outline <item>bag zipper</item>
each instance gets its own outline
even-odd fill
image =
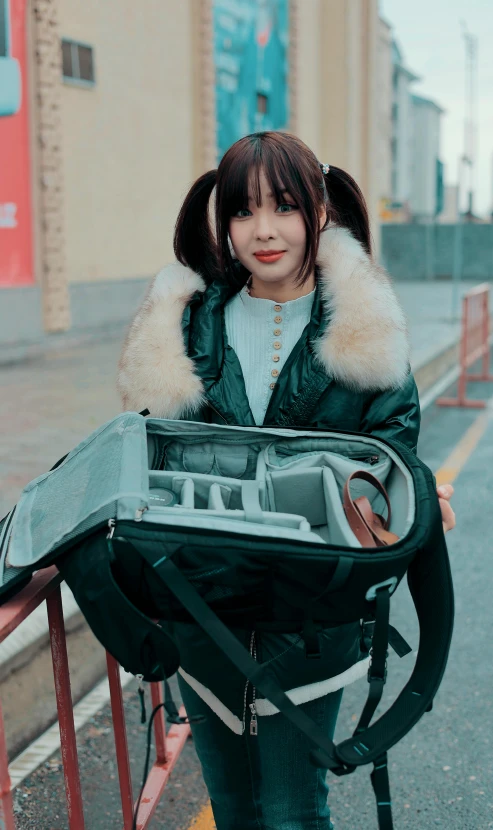
[[[380,456],[378,455],[367,455],[367,451],[348,453],[347,457],[353,460],[357,460],[374,465],[378,463]]]
[[[13,508],[11,512],[7,515],[5,523],[0,538],[0,555],[3,554],[3,550],[9,546],[10,538],[12,534],[13,526],[13,520],[16,508]]]

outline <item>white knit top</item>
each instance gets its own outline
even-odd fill
[[[262,425],[270,398],[278,377],[290,354],[310,320],[315,291],[299,298],[280,304],[270,300],[251,297],[245,287],[225,306],[225,323],[228,342],[238,357],[243,373],[248,400],[256,425]]]

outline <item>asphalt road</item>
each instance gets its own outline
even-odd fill
[[[453,642],[447,670],[433,709],[390,753],[390,775],[396,830],[427,830],[436,826],[454,830],[485,830],[493,827],[493,559],[491,494],[493,490],[493,419],[455,482],[456,491],[454,502],[459,527],[447,536],[456,592],[456,618]],[[79,732],[79,748],[87,830],[120,830],[122,825],[110,718],[106,708]],[[16,820],[18,830],[68,830],[59,753],[32,775],[16,790]],[[151,825],[152,830],[187,830],[207,799],[192,742],[188,742]],[[331,777],[330,805],[337,830],[375,830],[377,826],[374,798],[367,767],[341,779]],[[434,471],[438,469],[478,415],[477,411],[431,408],[425,413],[419,455]],[[144,759],[144,729],[139,722],[139,708],[135,689],[125,692],[134,785],[140,781]],[[401,585],[393,599],[392,621],[416,651],[418,639],[414,608],[406,584]],[[336,738],[341,739],[350,735],[366,697],[366,682],[360,681],[345,689]],[[385,709],[412,672],[413,654],[401,660],[391,653],[389,660],[389,677],[383,702]]]

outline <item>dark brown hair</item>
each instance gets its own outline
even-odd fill
[[[362,192],[352,177],[340,168],[332,166],[325,176],[314,153],[297,137],[283,132],[262,132],[244,137],[231,146],[222,159],[217,170],[212,170],[200,177],[191,188],[186,197],[177,220],[174,238],[174,249],[177,259],[202,275],[208,282],[221,276],[241,287],[249,276],[245,268],[233,259],[229,242],[229,226],[231,217],[239,210],[247,206],[249,185],[253,187],[253,196],[260,205],[260,174],[263,170],[274,196],[281,203],[286,191],[292,196],[304,219],[307,237],[305,256],[298,282],[303,283],[314,270],[320,237],[320,211],[324,206],[327,212],[327,221],[347,228],[371,257],[371,241],[367,208]],[[215,232],[211,227],[209,216],[209,199],[216,186],[215,213]]]

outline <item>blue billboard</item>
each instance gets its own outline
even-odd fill
[[[289,121],[288,54],[289,40],[289,0],[214,0],[214,55],[216,78],[216,107],[218,156],[219,160],[230,145],[244,135],[257,131],[287,128]]]

